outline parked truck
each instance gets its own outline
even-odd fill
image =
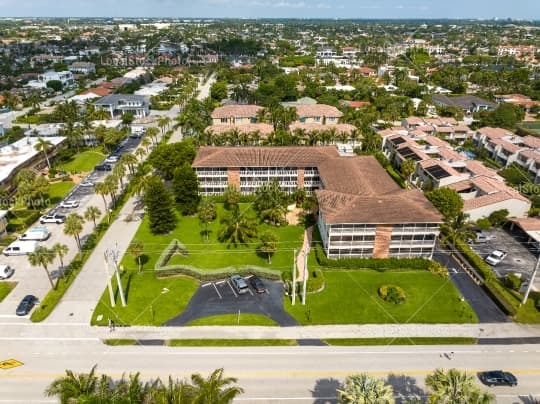
[[[48,227],[42,226],[38,226],[31,228],[26,232],[19,237],[19,240],[24,241],[29,241],[33,240],[38,241],[43,241],[48,239],[50,235],[50,233],[47,228]]]

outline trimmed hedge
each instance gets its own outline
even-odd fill
[[[188,250],[178,239],[173,239],[169,244],[163,251],[157,261],[155,265],[155,269],[160,269],[167,266],[167,264],[173,255],[178,252],[184,256],[188,256]]]
[[[229,277],[235,274],[246,275],[250,274],[271,280],[281,280],[281,271],[254,266],[227,267],[211,270],[201,269],[187,265],[172,265],[159,268],[155,267],[155,273],[158,278],[163,278],[181,275],[192,277],[201,281],[210,281],[217,280]]]
[[[331,259],[327,258],[320,245],[314,246],[315,252],[315,256],[319,265],[323,267],[345,269],[373,269],[382,272],[386,270],[407,269],[424,270],[428,270],[432,261],[424,258],[353,258]]]
[[[479,273],[484,279],[486,283],[490,280],[495,280],[495,275],[490,266],[477,254],[473,251],[469,245],[461,240],[456,240],[455,246],[464,256],[467,260]]]

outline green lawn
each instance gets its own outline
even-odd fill
[[[477,338],[451,337],[442,337],[438,338],[434,337],[412,337],[410,338],[363,338],[341,339],[328,339],[324,340],[327,344],[335,346],[361,346],[368,345],[366,346],[375,345],[468,345],[477,343]]]
[[[2,302],[7,295],[14,289],[17,284],[17,282],[9,282],[3,281],[1,282],[0,283],[0,302]]]
[[[265,339],[264,339],[175,339],[166,341],[166,345],[174,347],[179,346],[179,347],[184,346],[293,346],[298,345],[296,340]]]
[[[107,325],[109,318],[113,318],[117,325],[129,324],[134,325],[160,325],[178,315],[184,310],[198,286],[198,282],[193,279],[185,277],[175,277],[164,279],[157,279],[152,271],[139,274],[132,271],[124,271],[122,275],[122,282],[126,294],[127,306],[122,308],[116,282],[113,283],[117,303],[115,307],[111,307],[108,289],[106,288],[94,311],[91,323],[95,325]],[[101,314],[102,318],[99,322],[97,318]]]
[[[278,249],[272,259],[272,264],[267,264],[266,256],[260,256],[257,252],[258,240],[253,240],[249,245],[234,247],[217,241],[217,235],[221,226],[219,219],[226,212],[222,204],[217,204],[218,217],[209,227],[211,234],[207,243],[203,233],[204,228],[200,224],[197,217],[180,217],[176,228],[171,234],[163,235],[152,235],[148,225],[148,218],[145,217],[134,238],[141,241],[144,245],[144,255],[143,260],[145,269],[153,269],[162,251],[173,239],[177,239],[188,248],[188,256],[175,255],[169,261],[169,265],[174,264],[190,265],[203,269],[217,269],[232,266],[253,265],[285,271],[292,269],[293,250],[301,248],[304,228],[300,226],[291,226],[275,227],[264,224],[259,224],[259,231],[269,229],[275,233],[279,239]],[[136,269],[137,265],[133,257],[127,254],[121,262],[124,267],[130,269]],[[248,214],[255,217],[255,212],[246,204],[241,204],[241,209],[245,209]]]
[[[298,304],[292,306],[288,297],[284,297],[286,310],[302,324],[339,324],[390,323],[476,323],[478,318],[467,303],[460,300],[460,296],[450,280],[442,278],[425,271],[395,271],[379,272],[367,270],[325,270],[324,272],[326,283],[325,289],[320,293],[308,295],[306,306]],[[377,293],[378,288],[386,284],[397,285],[404,289],[408,299],[402,304],[396,305],[382,300]]]
[[[137,340],[133,339],[107,339],[103,340],[104,344],[112,346],[118,346],[135,345],[137,344]]]
[[[77,154],[72,157],[69,161],[60,163],[56,168],[70,172],[75,173],[84,172],[88,172],[92,170],[94,166],[100,162],[105,156],[104,154],[98,151],[94,150],[88,150]]]
[[[273,320],[263,315],[246,313],[239,316],[236,314],[228,314],[211,316],[198,319],[192,321],[187,324],[189,326],[229,326],[233,325],[248,326],[277,326],[277,323]]]
[[[71,190],[75,185],[75,183],[71,181],[64,181],[60,182],[49,184],[48,198],[49,202],[49,206],[55,205],[61,201]]]

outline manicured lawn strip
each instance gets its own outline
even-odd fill
[[[526,304],[521,306],[518,310],[516,315],[514,318],[516,322],[523,323],[529,323],[533,324],[536,323],[540,323],[540,311],[535,307],[535,303],[540,297],[540,292],[532,291],[530,294]]]
[[[210,347],[221,346],[294,346],[298,345],[297,340],[268,339],[174,339],[166,341],[166,345],[174,347],[193,346],[206,346]]]
[[[284,300],[285,309],[302,324],[351,324],[410,323],[477,323],[477,317],[466,301],[461,301],[460,296],[450,280],[436,276],[427,271],[394,271],[378,272],[371,270],[324,270],[326,288],[320,293],[308,295],[305,307],[299,304],[292,306],[289,298],[285,295]],[[406,301],[398,306],[384,301],[377,296],[377,289],[384,284],[392,284],[402,287],[407,295]]]
[[[477,338],[451,337],[412,337],[410,338],[362,338],[340,339],[328,339],[324,340],[327,344],[335,346],[351,346],[378,345],[382,346],[387,345],[462,345],[477,344]]]
[[[91,323],[93,325],[108,325],[108,318],[113,319],[117,325],[129,324],[134,325],[160,325],[178,315],[184,310],[198,286],[198,282],[193,279],[185,277],[173,277],[165,279],[157,279],[152,270],[139,274],[135,271],[124,271],[121,277],[127,303],[126,307],[122,307],[115,277],[113,283],[113,288],[116,298],[116,307],[111,306],[108,288],[105,289],[94,311]],[[99,315],[103,316],[101,320],[97,321]]]
[[[71,190],[75,185],[75,183],[71,181],[63,181],[61,182],[53,183],[49,185],[48,197],[49,201],[49,206],[55,205],[61,201]]]
[[[226,212],[222,204],[217,204],[218,218],[209,226],[210,234],[208,243],[202,233],[204,229],[196,216],[190,217],[180,217],[177,227],[171,234],[163,235],[154,235],[150,233],[147,216],[142,222],[134,238],[144,243],[144,255],[143,260],[145,269],[153,269],[160,255],[173,239],[177,239],[188,248],[188,256],[175,255],[169,261],[169,265],[175,264],[190,265],[202,269],[217,269],[233,266],[252,265],[285,271],[290,270],[292,266],[294,248],[298,249],[302,246],[303,226],[291,226],[275,227],[264,224],[259,225],[260,232],[268,229],[275,233],[279,238],[278,250],[272,258],[272,264],[267,264],[266,256],[259,255],[256,251],[259,241],[255,239],[247,246],[242,245],[237,247],[227,245],[218,241],[217,236],[221,227],[220,219]],[[122,260],[122,265],[128,269],[136,269],[137,265],[132,256],[126,254]],[[241,204],[241,209],[246,210],[246,214],[255,217],[255,213],[249,204]]]
[[[103,340],[104,344],[112,346],[118,346],[135,345],[137,344],[137,340],[133,339],[107,339]]]
[[[232,326],[236,325],[245,326],[275,326],[279,325],[275,321],[264,315],[248,313],[241,313],[239,318],[237,314],[228,314],[211,316],[197,319],[190,322],[185,325],[192,326]]]
[[[92,150],[88,150],[77,154],[73,157],[70,161],[61,163],[57,167],[58,169],[63,170],[74,173],[84,172],[88,172],[92,170],[96,164],[97,164],[104,159],[105,155],[98,151]]]
[[[0,302],[2,302],[9,293],[14,289],[17,284],[17,282],[9,282],[3,281],[1,282],[0,283]]]

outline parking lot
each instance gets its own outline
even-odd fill
[[[193,296],[187,307],[181,315],[167,322],[165,326],[181,326],[186,324],[193,320],[204,317],[225,314],[248,313],[263,314],[277,322],[281,326],[290,326],[299,324],[283,309],[283,283],[274,281],[263,280],[266,288],[266,293],[257,293],[249,283],[249,277],[245,277],[249,287],[248,293],[238,294],[229,279],[226,279],[214,282],[209,282],[202,284]]]
[[[529,279],[535,266],[536,258],[520,240],[514,237],[506,231],[502,229],[492,229],[485,232],[490,238],[486,243],[474,243],[470,244],[471,248],[484,259],[494,250],[499,250],[507,252],[507,256],[498,264],[492,267],[495,273],[499,277],[503,277],[511,273],[516,273],[521,274],[522,279],[526,280]],[[538,286],[538,280],[534,283]]]

